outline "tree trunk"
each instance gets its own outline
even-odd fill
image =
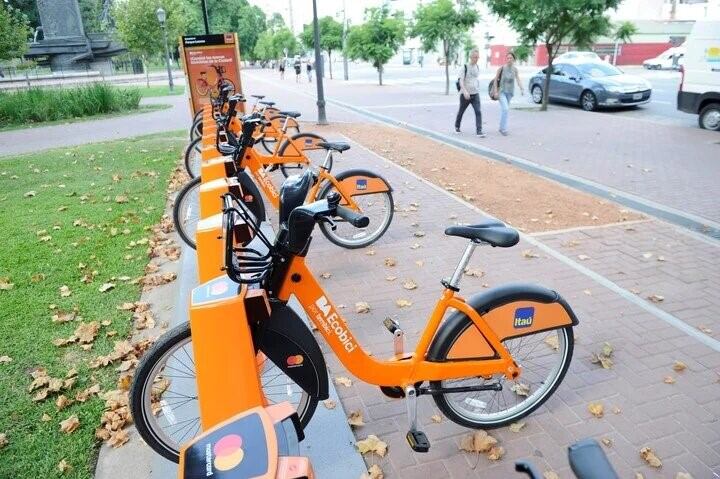
[[[548,66],[546,71],[543,89],[543,96],[540,111],[547,111],[548,102],[549,98],[550,80],[553,67],[553,63],[554,57],[551,46],[545,45],[548,52]]]
[[[142,59],[144,68],[146,75],[146,85],[149,89],[150,86],[149,79],[149,71],[147,62],[145,57],[143,55]]]
[[[616,39],[614,46],[613,61],[613,65],[616,65],[616,61],[618,52],[618,49],[619,39]]]
[[[332,68],[331,54],[331,50],[328,50],[328,61],[329,75],[330,79],[333,79]]]
[[[376,69],[378,70],[379,80],[379,85],[381,86],[383,85],[382,80],[382,66],[380,66]]]
[[[443,50],[445,58],[445,75],[446,79],[445,86],[445,95],[449,95],[449,58],[448,44],[447,40],[443,40]]]

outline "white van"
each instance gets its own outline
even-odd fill
[[[699,114],[699,127],[720,132],[720,20],[696,22],[685,43],[686,51],[684,65],[681,70],[682,76],[677,97],[677,109],[687,113]]]
[[[681,46],[668,49],[656,57],[643,61],[643,66],[647,69],[678,69],[683,63],[686,50],[685,45]]]

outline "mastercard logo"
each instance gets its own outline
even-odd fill
[[[242,437],[236,434],[232,434],[224,437],[214,444],[213,451],[215,455],[214,466],[218,471],[227,471],[236,467],[242,462],[245,453],[241,447],[242,443]]]
[[[302,364],[304,359],[302,355],[293,355],[288,357],[286,361],[288,366],[297,366]]]

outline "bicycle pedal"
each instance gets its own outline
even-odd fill
[[[430,447],[429,441],[426,435],[423,431],[415,430],[410,430],[406,435],[406,439],[408,443],[413,451],[418,452],[428,452]]]

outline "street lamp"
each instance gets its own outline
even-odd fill
[[[313,18],[314,38],[316,73],[317,100],[318,114],[318,124],[326,126],[327,122],[325,108],[325,103],[323,85],[323,64],[320,49],[320,39],[317,12],[316,0],[313,0]]]
[[[163,33],[164,42],[165,50],[165,57],[168,76],[169,90],[172,91],[174,86],[173,81],[171,70],[169,50],[168,43],[166,25],[166,11],[161,7],[157,9],[156,14],[158,20],[161,26]]]

